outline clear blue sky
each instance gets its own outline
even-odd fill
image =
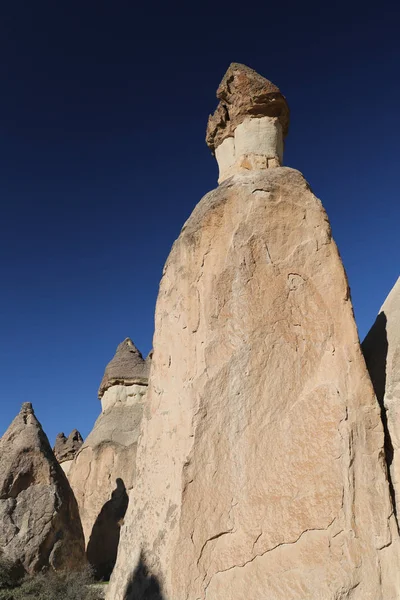
[[[105,366],[119,342],[129,335],[145,355],[151,349],[154,307],[162,268],[171,246],[186,218],[204,193],[216,186],[217,167],[204,142],[207,116],[216,107],[215,91],[230,61],[247,63],[279,86],[291,106],[291,123],[284,163],[302,171],[327,210],[350,282],[360,336],[364,336],[399,273],[400,238],[399,233],[400,44],[398,2],[299,2],[183,3],[85,0],[49,1],[16,0],[0,4],[0,187],[1,209],[0,261],[1,290],[0,299],[0,435],[25,401],[31,401],[52,443],[57,432],[78,428],[86,437],[100,410],[97,391]]]

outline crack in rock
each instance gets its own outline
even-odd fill
[[[232,527],[232,529],[218,533],[213,536],[205,541],[200,551],[199,557],[197,561],[197,565],[199,565],[199,563],[202,557],[204,550],[206,546],[209,542],[218,538],[222,536],[227,534],[232,533],[233,529]]]
[[[250,559],[241,564],[232,566],[226,569],[224,569],[213,574],[210,579],[204,590],[204,598],[206,598],[207,590],[213,579],[216,575],[232,570],[236,568],[243,568],[247,565],[252,562],[257,558],[259,558],[277,549],[278,547],[296,544],[305,534],[311,532],[315,532],[328,531],[328,530],[336,519],[336,516],[329,524],[326,528],[316,529],[306,529],[299,535],[297,539],[292,542],[284,542],[280,543],[264,552],[257,554]],[[224,534],[219,534],[217,537]],[[204,545],[207,543],[206,541]]]

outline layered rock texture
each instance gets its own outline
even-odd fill
[[[64,433],[60,433],[57,435],[55,445],[53,450],[56,457],[67,477],[74,458],[83,443],[82,437],[78,430],[74,429],[67,438]]]
[[[289,109],[285,98],[274,84],[262,77],[253,70],[239,63],[232,63],[217,90],[217,97],[220,102],[214,114],[209,117],[206,138],[207,144],[216,157],[219,167],[219,183],[236,173],[245,173],[249,170],[258,170],[281,166],[283,158],[283,141],[288,132],[289,120]]]
[[[107,366],[99,389],[99,399],[101,400],[103,412],[115,405],[122,404],[136,404],[145,393],[147,389],[148,378],[151,362],[151,358],[144,360],[140,352],[135,346],[130,338],[126,338],[118,347],[114,357]]]
[[[383,305],[375,322],[365,339],[362,346],[367,365],[382,411],[382,418],[385,428],[385,446],[387,462],[390,470],[390,479],[392,495],[398,518],[400,517],[400,278],[399,278]]]
[[[383,450],[384,436],[379,409],[360,348],[345,274],[325,211],[300,173],[290,168],[260,168],[260,161],[251,161],[249,170],[239,169],[198,203],[173,247],[163,272],[156,308],[153,362],[137,456],[137,478],[123,526],[117,562],[106,597],[110,600],[156,599],[173,600],[383,600],[398,598],[398,533],[390,496]],[[248,69],[233,64],[223,82],[230,95],[222,96],[217,126],[222,128],[225,107],[230,114],[229,135],[234,135],[245,117],[256,130],[262,118],[276,119],[284,132],[286,105],[276,87],[257,76],[251,82]],[[242,103],[238,81],[248,81],[248,91],[236,122],[230,109]],[[248,154],[260,152],[256,139]],[[212,137],[214,146],[221,140],[219,132]],[[272,115],[266,110],[270,105],[278,110]]]
[[[67,480],[51,449],[48,440],[35,416],[31,404],[25,402],[19,414],[14,420],[0,441],[0,548],[6,558],[17,565],[22,565],[25,572],[31,574],[38,572],[49,566],[55,569],[81,569],[85,561],[83,535],[76,502]]]
[[[135,463],[136,449],[145,398],[150,361],[145,361],[131,340],[128,338],[118,346],[115,356],[107,366],[99,391],[99,397],[102,403],[102,412],[96,422],[92,431],[81,447],[75,458],[69,473],[69,479],[78,502],[87,549],[88,560],[94,567],[98,578],[108,578],[115,564],[121,524],[128,504],[128,494],[135,482]]]

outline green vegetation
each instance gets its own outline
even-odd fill
[[[21,578],[21,571],[3,557],[0,557],[0,600],[100,600],[103,596],[97,585],[92,587],[93,581],[93,577],[89,567],[78,572],[55,572],[51,570],[34,576]]]

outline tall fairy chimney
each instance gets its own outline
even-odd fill
[[[379,408],[361,351],[345,272],[323,207],[300,172],[281,165],[283,141],[288,128],[289,113],[286,101],[274,85],[245,66],[232,64],[218,89],[219,107],[208,123],[207,142],[219,161],[221,185],[204,196],[194,209],[172,247],[163,272],[155,312],[154,355],[135,461],[129,457],[128,464],[138,468],[121,534],[116,565],[105,600],[265,600],[400,600],[400,540],[385,462],[384,431]]]
[[[238,63],[231,63],[217,90],[217,97],[220,102],[214,114],[209,117],[206,138],[207,144],[216,157],[219,168],[219,183],[237,173],[243,173],[250,170],[259,170],[282,166],[283,157],[284,139],[288,133],[289,119],[289,108],[285,98],[281,93],[278,87],[248,67]]]

